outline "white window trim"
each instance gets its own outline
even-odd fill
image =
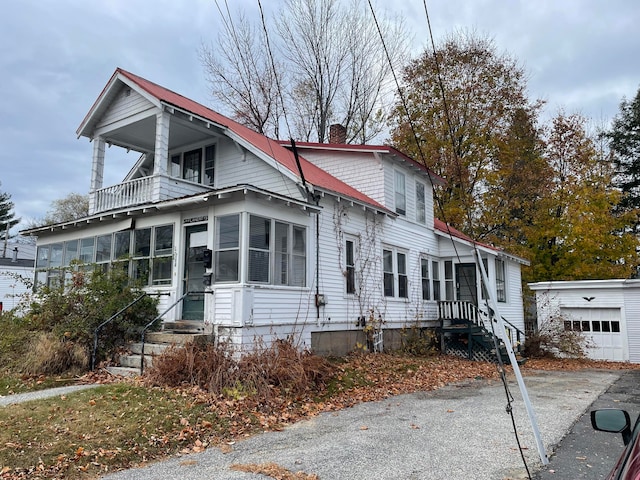
[[[410,262],[409,251],[401,248],[387,245],[382,245],[382,293],[384,298],[389,299],[403,300],[408,301],[411,295],[410,293],[411,283],[409,277],[409,268]],[[392,269],[391,273],[393,274],[393,295],[386,295],[385,288],[385,275],[384,256],[385,251],[391,252],[392,256]],[[400,292],[400,275],[398,266],[398,254],[404,255],[405,261],[405,271],[403,275],[406,279],[406,296],[399,296]]]

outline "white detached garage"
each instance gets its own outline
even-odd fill
[[[640,363],[640,280],[627,280],[616,279],[606,280],[541,282],[528,285],[536,294],[538,324],[553,316],[562,318],[564,330],[581,331],[589,341],[590,346],[587,350],[587,355],[593,359]]]

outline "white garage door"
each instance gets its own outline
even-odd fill
[[[593,359],[623,361],[627,361],[623,341],[620,309],[614,308],[562,308],[561,312],[565,320],[565,330],[569,329],[583,332],[592,347],[587,349],[587,355]]]

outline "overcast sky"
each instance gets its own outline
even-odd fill
[[[199,44],[212,42],[217,35],[218,13],[213,0],[21,0],[5,3],[0,22],[0,191],[11,194],[16,214],[26,221],[43,218],[53,201],[72,192],[86,194],[89,189],[92,147],[86,138],[76,139],[76,129],[117,66],[121,67],[213,108],[198,55]],[[610,120],[617,112],[621,98],[633,98],[640,85],[640,2],[632,0],[429,0],[427,4],[436,41],[457,29],[472,29],[493,38],[498,49],[518,59],[527,72],[530,99],[540,98],[546,100],[545,114],[550,117],[561,108],[570,113],[577,112],[591,118],[598,124]],[[394,0],[377,4],[394,4],[390,11],[403,15],[414,40],[412,48],[414,56],[430,45],[422,0]],[[111,163],[108,155],[105,171],[105,186],[117,183],[127,173],[129,158]],[[232,9],[242,6],[248,15],[258,15],[258,0],[229,0]],[[282,0],[262,0],[268,14],[273,13]]]

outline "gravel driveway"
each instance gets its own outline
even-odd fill
[[[212,479],[255,480],[268,478],[262,475],[231,470],[231,464],[265,463],[273,462],[294,472],[299,471],[317,475],[321,480],[390,479],[476,480],[523,479],[527,477],[514,437],[510,416],[505,411],[506,397],[500,381],[477,380],[444,388],[437,391],[396,396],[383,401],[365,403],[342,411],[325,413],[317,417],[293,425],[279,432],[267,432],[236,443],[227,454],[216,448],[211,448],[202,453],[177,457],[142,468],[120,472],[103,477],[112,480],[134,480],[168,478],[187,480]],[[575,372],[544,372],[528,373],[525,380],[548,455],[589,405],[620,376],[619,372],[585,371]],[[519,434],[531,473],[541,467],[534,437],[515,378],[509,381]]]

